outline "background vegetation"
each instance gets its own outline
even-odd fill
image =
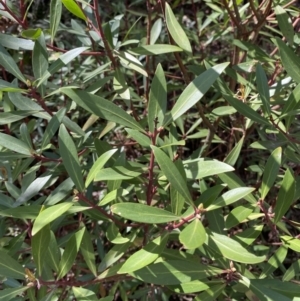
[[[0,1],[0,94],[1,98],[0,123],[0,300],[199,300],[281,300],[300,300],[299,278],[300,268],[299,213],[300,181],[298,165],[300,161],[299,112],[300,108],[299,9],[296,1],[266,0],[234,1],[194,0],[79,1],[67,0],[33,1]]]

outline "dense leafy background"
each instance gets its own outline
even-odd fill
[[[0,93],[1,99],[0,122],[0,300],[235,300],[300,300],[299,279],[300,268],[299,211],[299,111],[300,107],[299,10],[296,1],[196,1],[139,0],[134,1],[94,1],[54,0],[48,1],[0,1]]]

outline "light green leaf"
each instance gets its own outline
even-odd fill
[[[115,154],[118,149],[112,149],[102,154],[93,165],[86,179],[85,185],[86,189],[89,185],[95,178],[97,174],[103,167],[111,157]]]
[[[154,153],[156,159],[162,171],[167,178],[171,185],[173,185],[176,190],[184,197],[186,202],[192,206],[194,206],[194,204],[189,191],[187,185],[175,164],[163,151],[156,147],[152,145],[151,146],[151,147]]]
[[[229,95],[223,95],[223,96],[229,103],[231,105],[241,114],[245,116],[251,120],[260,124],[270,126],[270,124],[268,120],[259,114],[249,106],[241,101]]]
[[[67,10],[69,10],[72,14],[85,21],[88,20],[83,12],[83,11],[79,6],[74,0],[61,0],[62,4],[63,3]]]
[[[181,52],[182,52],[182,48],[178,47],[174,45],[164,44],[157,44],[153,45],[143,45],[139,47],[131,49],[130,52],[133,52],[134,54],[145,55],[157,55],[166,53]]]
[[[224,163],[226,163],[232,166],[234,166],[235,165],[238,158],[239,158],[240,154],[244,141],[245,136],[243,135],[241,139],[239,141],[230,152],[226,157],[224,160]]]
[[[59,265],[59,271],[57,277],[57,279],[61,279],[62,277],[66,275],[71,268],[75,260],[77,254],[79,250],[85,230],[85,228],[82,228],[82,229],[73,234],[68,241],[60,262]]]
[[[119,188],[112,191],[111,191],[106,195],[104,197],[99,203],[98,206],[103,206],[115,200],[119,197],[124,196],[130,193],[129,192],[129,191],[125,189],[121,188]]]
[[[177,216],[168,211],[162,209],[149,206],[141,204],[131,203],[119,203],[111,206],[111,211],[116,214],[126,219],[129,219],[137,222],[146,223],[152,224],[165,223],[181,219]]]
[[[298,56],[294,53],[292,49],[285,44],[280,38],[276,38],[276,43],[279,49],[280,53],[280,55],[284,69],[292,78],[296,83],[300,83],[300,60]]]
[[[276,202],[275,209],[274,208],[275,214],[274,223],[278,223],[286,212],[288,211],[294,200],[296,182],[294,178],[293,173],[290,168],[287,168],[281,186],[279,190],[278,195]]]
[[[25,272],[23,267],[14,259],[5,252],[6,251],[0,250],[0,275],[5,276],[3,277],[8,277],[12,278],[25,280]]]
[[[21,287],[11,288],[7,288],[3,289],[0,293],[0,301],[7,301],[11,300],[17,296],[22,294],[22,293],[30,288],[30,286],[23,286]]]
[[[226,258],[236,262],[244,263],[249,264],[253,264],[262,262],[265,260],[265,256],[257,256],[251,253],[245,248],[237,242],[226,235],[217,234],[217,233],[212,232],[208,234],[208,238],[206,243],[208,247],[221,254]]]
[[[8,149],[16,152],[22,154],[30,156],[32,155],[32,151],[27,145],[27,144],[20,140],[10,135],[0,133],[0,146],[4,147]]]
[[[133,129],[136,129],[145,132],[145,129],[129,115],[122,109],[113,103],[101,97],[82,91],[75,90],[66,88],[62,88],[61,92],[65,94],[69,97],[79,105],[91,113],[96,115],[106,120],[115,122]]]
[[[84,191],[85,188],[83,180],[82,172],[79,161],[77,153],[77,149],[74,143],[67,130],[63,124],[60,125],[59,136],[59,146],[60,154],[62,158],[64,165],[64,166],[75,185],[77,189],[81,192]]]
[[[206,277],[215,275],[220,274],[222,270],[208,265],[204,265],[197,262],[193,262],[185,260],[167,260],[169,261],[164,261],[150,265],[134,272],[130,273],[133,277],[141,280],[144,282],[161,285],[173,285],[185,283],[195,280],[205,279]]]
[[[161,125],[166,112],[167,104],[167,86],[165,77],[163,69],[161,65],[162,64],[158,64],[152,81],[149,95],[148,112],[148,121],[149,131],[153,134],[155,123],[156,117],[158,122],[157,127]]]
[[[256,77],[257,89],[259,94],[262,101],[263,106],[263,110],[265,114],[265,115],[269,116],[271,115],[270,100],[270,95],[267,77],[265,72],[261,65],[261,64],[258,63],[256,67]]]
[[[44,260],[47,254],[48,244],[49,246],[50,240],[50,228],[48,224],[47,226],[42,228],[37,234],[33,236],[31,241],[32,253],[35,265],[36,265],[37,271],[38,276],[41,276],[43,268],[45,264]]]
[[[152,26],[150,34],[150,43],[148,44],[152,45],[156,42],[160,35],[161,34],[162,26],[163,23],[161,18],[158,18],[154,23]]]
[[[184,50],[189,53],[192,53],[192,49],[189,40],[184,31],[181,27],[174,14],[169,4],[166,1],[165,8],[165,15],[167,27],[172,37],[176,43],[178,45]]]
[[[267,161],[264,172],[262,180],[261,189],[261,199],[264,200],[275,181],[277,176],[278,176],[278,172],[281,164],[282,152],[282,148],[278,146],[271,154]]]
[[[211,68],[207,70],[200,75],[191,82],[185,89],[179,97],[177,101],[169,114],[167,114],[163,122],[164,127],[181,116],[199,101],[209,89],[229,64],[230,63],[222,63]]]
[[[119,231],[119,230],[118,226],[114,223],[111,223],[108,227],[107,231],[106,232],[106,236],[109,241],[114,244],[123,244],[129,241],[129,238],[125,237],[123,237]]]
[[[9,49],[17,50],[19,51],[28,50],[32,50],[34,46],[34,42],[30,40],[19,38],[18,38],[14,36],[13,35],[0,33],[0,45]]]
[[[291,19],[283,7],[282,7],[278,5],[275,8],[276,18],[278,22],[278,25],[283,36],[284,37],[285,37],[290,46],[293,46],[294,42],[294,30]]]
[[[268,261],[265,266],[259,278],[260,279],[264,278],[268,276],[276,270],[284,261],[286,257],[288,250],[285,246],[280,246]]]
[[[25,206],[7,209],[5,210],[0,210],[0,216],[6,216],[15,218],[26,219],[35,219],[38,215],[41,209],[41,205],[35,205],[31,204],[30,206]]]
[[[223,292],[226,286],[226,284],[221,284],[217,285],[212,285],[206,290],[197,296],[194,300],[195,301],[212,301],[217,300],[218,296]]]
[[[103,299],[98,299],[96,295],[92,290],[86,289],[82,287],[74,287],[73,285],[72,290],[77,301],[97,301]]]
[[[122,266],[120,270],[119,269],[118,274],[126,273],[130,273],[140,269],[150,264],[156,260],[160,255],[164,249],[168,240],[169,233],[165,233],[163,234],[152,241],[151,241],[142,249],[136,252],[129,257]]]
[[[177,215],[180,215],[184,206],[185,202],[185,200],[183,196],[172,186],[174,185],[170,185],[170,192],[171,204],[172,212]]]
[[[84,228],[85,230],[82,238],[82,242],[80,246],[80,250],[83,256],[84,260],[88,267],[95,277],[97,276],[97,273],[95,259],[95,255],[93,247],[93,242],[90,234],[86,228]]]
[[[235,208],[229,213],[226,219],[225,225],[226,229],[230,229],[230,228],[234,227],[246,219],[253,211],[255,207],[252,205],[243,205]]]
[[[237,112],[236,109],[231,106],[218,106],[217,108],[213,109],[212,113],[218,116],[223,116],[235,114]]]
[[[263,228],[263,225],[256,225],[256,226],[249,228],[240,233],[236,234],[237,235],[232,236],[232,240],[233,239],[245,246],[250,246],[261,233]]]
[[[133,140],[134,140],[140,145],[144,147],[149,147],[151,143],[151,141],[149,137],[139,131],[130,129],[129,128],[125,128],[126,131]]]
[[[197,218],[196,219],[186,226],[181,232],[179,236],[179,240],[183,245],[185,249],[195,249],[199,247],[205,242],[206,238],[206,232],[201,221]]]
[[[29,110],[26,110],[22,111],[16,111],[6,112],[0,113],[0,125],[3,125],[15,122],[25,118],[35,113],[37,113],[37,111]]]
[[[54,205],[44,210],[39,214],[34,223],[32,230],[32,234],[33,236],[39,232],[42,228],[49,224],[60,216],[64,214],[67,210],[73,206],[73,203],[61,203],[63,204]]]
[[[2,45],[0,43],[0,63],[5,70],[13,75],[21,81],[26,84],[26,79],[19,69],[17,65],[14,60]]]
[[[212,204],[207,207],[206,210],[207,211],[208,211],[223,207],[233,203],[243,198],[253,191],[255,190],[255,188],[241,187],[237,188],[235,188],[230,190],[226,192],[216,200],[212,202]]]
[[[185,294],[189,294],[198,292],[203,291],[208,289],[210,287],[205,283],[204,282],[197,280],[196,280],[189,282],[185,283],[175,286],[168,286],[171,290],[178,294],[178,293]]]
[[[282,281],[289,281],[293,279],[297,276],[299,275],[300,271],[300,259],[296,260],[298,261],[293,262],[290,266],[286,271],[282,279]]]
[[[292,236],[280,236],[280,238],[284,245],[289,248],[297,252],[300,252],[300,239],[291,237]]]
[[[56,34],[56,33],[58,29],[61,18],[62,10],[62,1],[60,0],[51,0],[50,7],[50,30],[51,42],[52,44]]]
[[[215,160],[207,160],[200,159],[200,160],[189,162],[191,163],[184,164],[185,172],[186,170],[186,175],[188,179],[199,179],[213,175],[216,175],[234,170],[235,169],[231,166],[225,163]]]
[[[42,32],[41,28],[37,28],[35,29],[27,29],[22,31],[21,33],[22,37],[29,39],[35,40],[39,38],[42,33]]]
[[[50,240],[48,246],[46,257],[47,262],[52,269],[53,269],[57,274],[59,269],[58,265],[60,261],[61,256],[59,247],[58,246],[55,236],[55,235],[50,229]]]
[[[120,52],[116,55],[118,56],[123,67],[127,68],[128,69],[133,70],[141,74],[146,77],[148,77],[148,75],[144,68],[143,64],[135,57],[129,53],[127,52]]]
[[[98,171],[94,179],[94,181],[98,181],[115,180],[129,180],[137,177],[141,175],[142,171],[136,172],[138,171],[130,170],[122,166],[115,166],[111,168],[105,168]]]

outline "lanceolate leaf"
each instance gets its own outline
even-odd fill
[[[136,54],[145,55],[155,55],[167,53],[177,52],[181,52],[182,50],[182,48],[180,48],[174,45],[154,44],[156,45],[144,45],[137,48],[134,48],[130,51]]]
[[[192,199],[185,181],[184,180],[180,173],[175,164],[163,151],[158,148],[154,146],[151,146],[152,149],[154,153],[156,159],[162,171],[167,178],[171,185],[173,185],[176,190],[184,197],[186,202],[191,205],[194,206]]]
[[[31,150],[27,145],[27,144],[20,140],[12,136],[6,134],[0,133],[0,146],[2,146],[8,149],[16,152],[22,154],[26,155],[31,156]]]
[[[49,226],[45,227],[35,235],[32,238],[32,245],[31,243],[33,259],[36,265],[37,271],[38,276],[41,276],[44,265],[45,256],[47,255],[47,251],[50,240],[50,226],[48,225]]]
[[[169,114],[167,114],[163,122],[164,127],[181,116],[199,101],[209,89],[229,64],[230,63],[222,63],[211,68],[207,70],[200,75],[191,82],[185,89],[179,97],[176,103]]]
[[[263,201],[273,185],[276,179],[281,163],[282,152],[282,148],[278,146],[271,154],[267,161],[264,172],[262,180],[261,189],[261,197]]]
[[[74,0],[61,0],[61,1],[68,10],[74,15],[84,20],[85,21],[87,19],[85,15],[82,10]]]
[[[20,120],[35,113],[37,113],[37,111],[31,110],[26,110],[22,111],[18,111],[6,112],[0,113],[0,125],[3,125],[15,122]]]
[[[197,218],[193,221],[183,229],[179,236],[179,240],[183,245],[185,249],[195,249],[199,247],[205,242],[206,238],[206,233],[205,229],[202,224],[202,222],[197,219]]]
[[[234,166],[240,155],[241,150],[243,145],[245,136],[243,135],[241,139],[239,141],[230,152],[226,157],[224,160],[224,163],[226,163],[232,166]]]
[[[95,277],[97,274],[95,259],[95,256],[93,246],[93,242],[90,234],[86,228],[84,228],[85,230],[82,238],[82,242],[80,246],[80,249],[86,264],[87,264],[88,267]]]
[[[23,267],[14,259],[8,255],[5,251],[1,250],[0,251],[0,275],[6,277],[25,280],[25,272]]]
[[[263,106],[263,110],[267,116],[271,115],[270,100],[270,96],[268,82],[267,77],[264,70],[260,64],[258,63],[256,67],[256,79],[258,92],[262,101]]]
[[[251,253],[236,241],[230,238],[226,235],[223,235],[212,232],[208,233],[208,239],[206,243],[208,246],[210,248],[224,256],[224,257],[237,262],[249,264],[253,264],[262,262],[265,260],[265,256],[257,256]]]
[[[39,214],[34,223],[32,230],[32,234],[33,236],[37,233],[45,226],[49,224],[54,220],[63,214],[70,208],[73,206],[73,203],[62,203],[64,204],[60,204],[52,206],[44,210]]]
[[[141,204],[129,203],[119,203],[111,206],[111,211],[116,214],[126,219],[129,219],[137,222],[153,224],[164,223],[181,219],[172,213],[162,209],[149,206]]]
[[[150,264],[156,260],[164,249],[166,245],[168,238],[169,234],[165,233],[147,244],[144,248],[131,255],[125,262],[122,266],[120,270],[118,272],[119,274],[126,273],[130,273],[140,269]]]
[[[292,204],[294,200],[295,190],[295,180],[293,174],[293,172],[288,167],[284,176],[281,186],[279,190],[278,197],[276,201],[275,210],[275,215],[274,222],[276,223],[280,221],[283,215],[287,212],[289,208]]]
[[[161,285],[174,285],[189,282],[206,278],[207,276],[211,276],[219,274],[222,270],[217,268],[195,262],[179,260],[171,260],[167,261],[164,261],[150,265],[134,272],[130,273],[133,277],[149,283]]]
[[[60,154],[62,158],[64,165],[64,166],[75,185],[77,189],[81,192],[84,190],[84,185],[82,173],[77,153],[77,149],[72,139],[66,129],[64,125],[62,125],[64,124],[60,125],[59,136],[59,146]]]
[[[253,191],[255,190],[255,188],[241,187],[240,188],[236,188],[228,191],[223,194],[223,195],[216,200],[212,202],[212,204],[207,207],[206,210],[208,211],[216,209],[222,207],[226,206],[235,202],[243,198]]]
[[[169,4],[166,1],[165,10],[165,15],[167,27],[171,35],[174,40],[181,48],[187,52],[192,53],[192,49],[189,40],[184,31],[181,27],[174,14]]]
[[[11,288],[7,288],[3,289],[0,293],[0,301],[8,301],[14,299],[17,295],[21,295],[22,293],[30,288],[30,286],[23,286],[21,287]]]
[[[50,7],[50,29],[51,41],[53,42],[54,39],[59,26],[60,21],[61,17],[62,9],[62,1],[60,0],[51,0]]]
[[[23,82],[26,83],[26,79],[19,69],[17,65],[14,60],[2,45],[0,43],[0,64],[4,69],[5,70],[10,73]]]
[[[61,91],[69,97],[79,105],[88,111],[106,120],[115,122],[133,129],[136,129],[145,132],[144,128],[122,109],[113,103],[101,97],[82,91],[65,88],[62,88]]]
[[[291,47],[294,43],[294,29],[290,17],[289,19],[289,15],[287,13],[281,6],[277,5],[275,8],[276,18],[278,22],[279,27],[283,35],[283,37],[285,37]]]

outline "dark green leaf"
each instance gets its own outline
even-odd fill
[[[265,115],[269,116],[271,115],[270,100],[270,96],[268,82],[267,77],[264,70],[261,65],[261,64],[258,63],[256,67],[256,80],[258,92],[262,101],[263,106],[263,110],[265,114]]]
[[[276,18],[278,22],[278,24],[284,38],[286,38],[286,39],[290,46],[292,46],[294,43],[294,30],[291,19],[283,7],[282,7],[278,5],[275,8]]]
[[[8,255],[5,251],[1,250],[0,251],[0,275],[5,276],[3,277],[8,277],[12,278],[25,280],[25,272],[23,267],[14,259]]]
[[[17,295],[21,295],[22,293],[30,288],[29,286],[23,286],[21,287],[11,288],[7,288],[3,289],[0,293],[0,301],[8,301],[14,299]]]
[[[85,231],[82,238],[82,242],[80,246],[80,250],[83,256],[84,260],[88,267],[95,277],[97,276],[97,273],[95,259],[95,255],[93,247],[93,242],[90,234],[86,228],[85,229],[84,227]]]
[[[8,149],[16,152],[22,154],[30,156],[32,155],[32,151],[27,145],[27,144],[20,140],[12,136],[6,134],[0,133],[0,146],[4,147]]]

